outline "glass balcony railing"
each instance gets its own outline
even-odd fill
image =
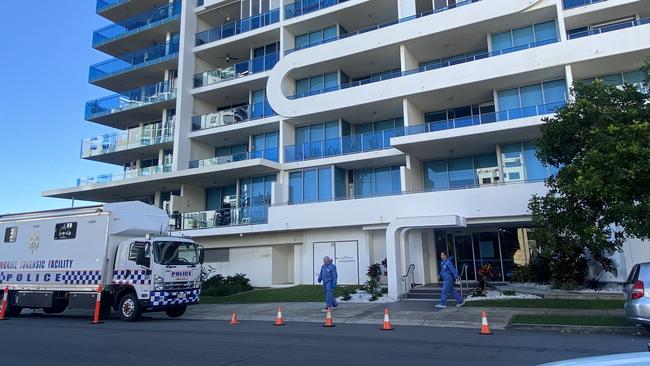
[[[216,112],[205,115],[195,116],[192,117],[192,130],[194,131],[208,129],[235,124],[239,123],[278,115],[272,109],[268,102],[264,102],[251,105],[242,106]]]
[[[174,123],[165,125],[161,123],[156,123],[139,128],[134,128],[123,132],[107,134],[82,140],[81,149],[81,158],[86,158],[141,147],[165,143],[173,140],[174,134]]]
[[[496,122],[512,120],[522,118],[555,113],[556,110],[564,106],[566,102],[562,101],[545,104],[532,106],[489,113],[480,114],[472,116],[458,118],[432,122],[404,127],[404,135],[411,135],[438,131],[472,126]]]
[[[111,59],[91,66],[89,73],[89,82],[94,82],[105,78],[169,60],[177,57],[179,50],[179,41],[176,39],[167,43],[150,47],[137,51],[126,53],[116,58]]]
[[[138,169],[133,169],[122,171],[122,172],[99,175],[95,177],[79,178],[77,180],[77,186],[81,186],[95,184],[104,184],[112,182],[121,181],[133,178],[153,175],[170,172],[172,171],[171,165],[159,165]]]
[[[226,38],[270,25],[271,24],[279,22],[279,9],[274,9],[274,10],[247,18],[227,23],[215,28],[201,32],[196,34],[195,45],[198,46]]]
[[[642,18],[644,19],[633,20],[620,22],[608,25],[602,26],[588,30],[580,32],[568,33],[568,39],[573,39],[600,34],[622,29],[648,24],[650,24],[650,18]]]
[[[452,60],[438,62],[434,64],[430,64],[414,69],[403,71],[399,71],[354,82],[346,83],[304,93],[299,93],[288,97],[288,99],[297,99],[306,97],[364,85],[381,81],[410,75],[451,66],[465,63],[506,54],[537,47],[550,44],[557,42],[557,38],[554,38],[496,51],[479,53],[471,56],[461,56]]]
[[[260,158],[278,162],[278,148],[270,148],[268,149],[259,150],[248,152],[243,152],[225,156],[221,156],[207,159],[189,161],[189,169],[200,168],[210,166],[215,166],[234,162]]]
[[[390,138],[404,135],[404,127],[368,133],[345,136],[337,138],[285,146],[285,160],[287,163],[292,162],[316,159],[327,157],[344,155],[378,150],[391,148]]]
[[[279,53],[273,53],[265,56],[258,57],[250,60],[240,62],[229,67],[221,68],[197,74],[194,75],[194,87],[196,88],[227,81],[272,69],[279,59]]]
[[[285,19],[289,19],[306,14],[345,2],[346,0],[300,0],[293,3],[285,5]]]
[[[259,224],[268,223],[268,205],[261,205],[259,206],[229,208],[207,211],[179,214],[170,218],[170,227],[174,230],[183,230],[206,229],[229,226]]]
[[[424,17],[430,15],[439,13],[462,6],[477,2],[481,0],[465,0],[456,2],[456,4],[421,13],[411,16],[365,28],[352,32],[339,35],[339,36],[327,38],[317,42],[287,50],[284,54],[289,54],[293,52],[327,43],[338,40],[347,38],[397,24]]]
[[[148,29],[153,28],[162,24],[178,19],[181,12],[181,0],[177,0],[172,3],[162,6],[146,12],[100,29],[94,32],[92,43],[94,48],[113,40]]]
[[[129,1],[131,0],[97,0],[96,5],[96,13],[99,13],[107,9],[121,4]]]
[[[86,102],[85,113],[85,118],[90,119],[135,108],[170,100],[176,97],[175,78],[174,80],[155,83],[121,93]]]
[[[564,9],[568,9],[593,4],[606,1],[607,0],[563,0]]]

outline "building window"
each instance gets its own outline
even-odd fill
[[[293,204],[306,203],[329,201],[333,199],[332,180],[332,167],[321,168],[290,172],[289,178],[289,203]]]
[[[545,166],[536,158],[536,146],[530,142],[524,142],[514,144],[502,145],[501,149],[502,153],[502,163],[506,182],[513,181],[540,181],[545,179],[551,175],[557,173],[557,168],[550,166]]]
[[[307,95],[327,89],[333,88],[338,86],[338,72],[333,72],[327,74],[319,75],[307,78],[296,80],[296,95]]]
[[[320,44],[333,40],[337,38],[337,25],[332,26],[321,29],[307,33],[299,35],[295,37],[295,48],[302,48]]]
[[[513,110],[517,109],[562,102],[566,101],[567,95],[566,83],[564,79],[549,81],[500,91],[497,93],[498,101],[498,108],[500,111]]]
[[[225,262],[229,262],[230,248],[205,248],[204,251],[204,262],[208,263]]]
[[[533,43],[537,43],[547,41],[553,41],[557,40],[557,32],[555,20],[545,22],[497,33],[491,35],[492,51],[499,51],[526,46]]]
[[[492,153],[470,157],[442,160],[431,161],[423,163],[424,171],[424,185],[426,190],[439,190],[453,188],[469,188],[487,184],[491,184],[499,182],[499,171],[496,154]]]
[[[394,194],[401,192],[400,170],[400,166],[391,166],[389,167],[385,167],[365,169],[356,170],[353,172],[354,186],[354,193],[356,197],[369,197]]]
[[[616,86],[621,86],[627,83],[633,85],[638,88],[643,86],[645,82],[645,76],[642,70],[634,70],[632,71],[624,72],[612,74],[597,76],[597,77],[580,80],[580,82],[586,83],[588,84],[593,83],[596,79],[600,80],[607,85]]]
[[[18,227],[7,227],[5,230],[4,239],[4,243],[13,243],[17,240]]]

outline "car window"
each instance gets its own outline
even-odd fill
[[[628,277],[626,281],[627,284],[632,284],[636,282],[638,280],[639,270],[640,267],[639,264],[636,264],[632,269],[630,272]]]

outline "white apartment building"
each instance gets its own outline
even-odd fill
[[[473,280],[480,265],[491,263],[501,281],[510,281],[514,264],[525,264],[536,251],[527,205],[531,195],[545,193],[544,179],[554,171],[538,163],[533,142],[544,119],[565,103],[573,82],[598,77],[613,84],[642,83],[641,65],[650,52],[650,0],[279,0],[97,0],[97,14],[114,23],[93,34],[93,47],[114,58],[90,67],[89,82],[117,94],[86,103],[86,120],[122,131],[82,140],[81,158],[113,164],[117,173],[78,179],[75,186],[43,192],[43,196],[106,202],[140,200],[168,210],[173,234],[191,236],[207,248],[207,263],[223,274],[246,273],[255,286],[314,284],[324,254],[336,259],[341,284],[364,283],[367,266],[386,259],[389,296],[400,297],[415,283],[436,283],[439,252],[451,252],[459,268],[467,267],[467,279]],[[617,258],[621,280],[633,263],[650,258],[639,242],[631,242]],[[414,275],[404,277],[410,266]]]

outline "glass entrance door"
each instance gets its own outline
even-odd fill
[[[454,249],[452,254],[459,276],[462,271],[463,266],[467,264],[467,280],[476,280],[476,272],[472,236],[468,234],[453,234],[453,243]],[[466,278],[463,274],[463,280]]]

